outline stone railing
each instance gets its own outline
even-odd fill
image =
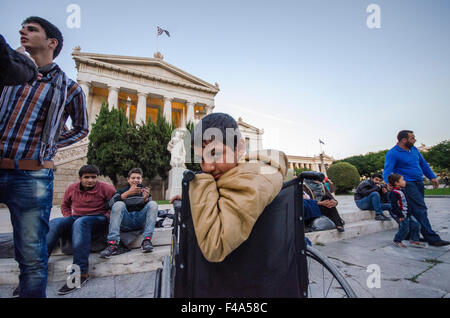
[[[63,148],[59,149],[54,158],[55,166],[57,166],[79,159],[84,158],[87,156],[89,140],[86,138],[82,140],[82,141],[70,146]]]

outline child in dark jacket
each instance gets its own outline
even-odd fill
[[[398,247],[405,248],[408,247],[401,242],[410,234],[410,246],[422,248],[427,245],[419,241],[420,225],[408,210],[406,198],[402,190],[406,185],[404,178],[398,174],[391,174],[388,178],[388,183],[394,187],[390,195],[390,201],[392,209],[391,211],[393,215],[397,217],[399,221],[399,230],[394,239],[394,244]]]

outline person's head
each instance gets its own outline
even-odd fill
[[[79,179],[82,187],[87,190],[94,188],[97,182],[98,174],[99,176],[99,169],[94,165],[85,165],[80,168],[79,173]]]
[[[415,136],[413,131],[407,130],[403,130],[398,133],[397,138],[398,142],[400,146],[403,146],[409,149],[413,147],[415,142],[416,142]]]
[[[194,147],[195,155],[201,159],[201,168],[203,172],[212,174],[216,180],[220,178],[226,172],[237,166],[238,162],[245,151],[245,145],[238,127],[237,123],[230,115],[223,113],[211,113],[201,119],[199,123],[195,126],[193,133],[191,137],[191,142]]]
[[[382,181],[382,175],[378,173],[376,173],[372,175],[371,178],[374,183],[378,185],[380,185]]]
[[[392,174],[388,176],[388,181],[391,186],[398,188],[402,188],[406,186],[406,182],[401,174]]]
[[[63,46],[63,38],[62,34],[58,28],[48,21],[42,18],[34,16],[26,18],[22,23],[22,27],[19,31],[21,36],[20,41],[25,48],[26,51],[32,55],[38,52],[46,52],[51,53],[54,59],[58,56]]]
[[[133,168],[128,172],[128,176],[127,180],[130,186],[135,185],[142,184],[143,180],[143,172],[141,168]]]

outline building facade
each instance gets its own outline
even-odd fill
[[[289,167],[291,169],[307,169],[313,171],[321,172],[327,175],[326,172],[328,168],[332,163],[334,159],[327,155],[324,154],[312,157],[300,156],[287,155],[288,159]]]

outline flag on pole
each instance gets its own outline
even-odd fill
[[[320,144],[326,144],[321,140],[319,139]]]
[[[163,34],[163,32],[166,33],[167,36],[170,37],[170,33],[166,30],[163,29],[158,26],[157,27],[157,35],[159,36]]]

